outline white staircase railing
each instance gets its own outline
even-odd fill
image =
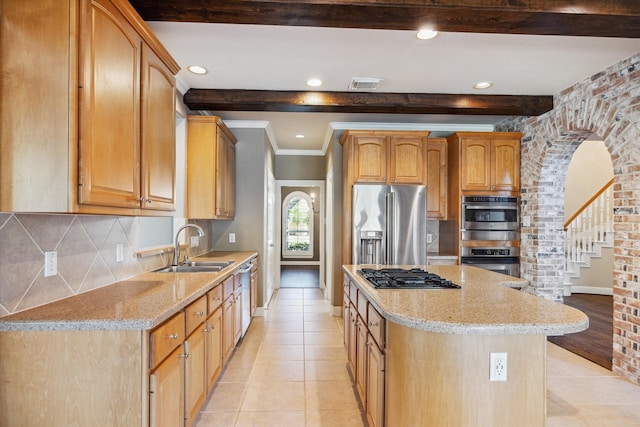
[[[565,223],[565,278],[579,275],[580,266],[590,266],[590,256],[599,256],[601,247],[613,246],[613,179],[598,192],[575,214]]]

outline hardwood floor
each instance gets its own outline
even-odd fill
[[[281,266],[280,287],[283,288],[319,288],[319,266],[290,266],[284,265]]]
[[[574,294],[568,297],[564,297],[565,304],[583,311],[589,318],[589,328],[585,331],[578,333],[555,337],[549,337],[548,340],[607,369],[612,370],[612,350],[613,332],[612,321],[613,313],[612,296],[584,294]]]

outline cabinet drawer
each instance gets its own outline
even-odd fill
[[[349,296],[351,301],[354,305],[357,303],[357,299],[358,291],[356,286],[354,283],[350,282],[349,287]]]
[[[371,334],[378,345],[381,349],[385,349],[385,320],[377,311],[371,304],[368,304],[368,318],[367,325]]]
[[[223,299],[222,298],[223,285],[217,285],[216,287],[207,293],[208,303],[208,315],[212,314],[222,303]]]
[[[223,300],[226,300],[229,296],[233,294],[234,290],[234,276],[231,276],[224,280],[224,281],[222,285],[223,287]]]
[[[185,316],[184,312],[180,312],[150,333],[150,368],[152,369],[184,341],[185,323]]]
[[[192,303],[185,309],[186,317],[186,336],[190,335],[197,327],[199,324],[203,323],[206,317],[207,313],[207,296],[203,296]]]
[[[360,315],[365,322],[367,322],[368,317],[367,316],[367,308],[368,302],[366,298],[364,297],[362,293],[360,293],[357,303],[358,314]]]

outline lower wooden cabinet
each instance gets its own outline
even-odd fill
[[[209,317],[206,322],[206,365],[207,387],[207,393],[209,393],[213,388],[219,376],[223,366],[222,341],[222,308],[218,307]]]
[[[234,314],[234,328],[233,326],[234,334],[234,346],[238,343],[242,336],[242,288],[240,287],[234,291],[234,308],[233,306]]]
[[[151,374],[149,380],[149,404],[150,408],[149,417],[149,423],[151,427],[171,427],[184,425],[185,418],[184,407],[184,375],[185,371],[184,366],[184,352],[183,345],[179,345]]]
[[[185,365],[185,426],[190,427],[197,418],[200,409],[207,395],[206,356],[206,326],[202,322],[196,329],[187,339],[184,343]]]
[[[235,311],[234,298],[233,294],[224,301],[222,312],[222,323],[223,335],[222,339],[223,357],[223,364],[225,364],[231,355],[233,351],[235,331],[234,326]]]
[[[345,276],[344,289],[344,340],[348,357],[348,366],[354,379],[358,396],[363,407],[370,427],[381,427],[385,425],[385,367],[386,325],[385,320],[357,289]]]

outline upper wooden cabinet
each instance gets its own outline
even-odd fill
[[[447,187],[448,181],[447,158],[447,141],[443,138],[429,138],[427,146],[426,166],[427,184],[427,215],[429,219],[438,220],[445,220],[447,217]]]
[[[472,133],[457,133],[449,136],[449,142],[455,146],[458,151],[459,159],[459,170],[460,188],[463,194],[511,193],[518,193],[520,189],[520,133]]]
[[[349,167],[353,183],[426,184],[426,170],[425,163],[427,140],[429,132],[399,131],[346,131],[340,140],[343,146],[348,145],[347,152],[352,153]]]
[[[175,76],[179,67],[126,0],[74,0],[67,2],[48,0],[36,0],[28,2],[9,2],[3,5],[1,20],[2,114],[0,211],[98,213],[136,215],[159,215],[174,209],[175,147]]]
[[[187,145],[187,217],[192,218],[215,219],[233,219],[235,214],[235,149],[236,139],[219,117],[209,116],[188,116]]]

